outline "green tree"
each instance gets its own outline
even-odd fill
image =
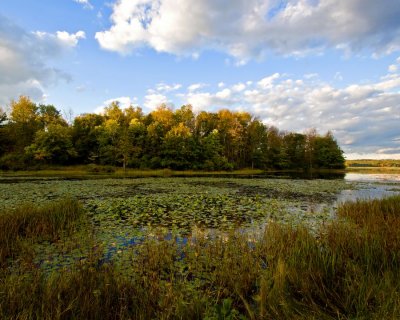
[[[10,146],[9,139],[8,127],[7,127],[6,123],[7,119],[7,115],[5,111],[0,107],[0,157],[6,152],[7,152]]]
[[[37,132],[34,139],[34,143],[26,148],[26,153],[30,156],[39,161],[51,164],[66,164],[77,155],[72,143],[72,137],[70,128],[60,124],[50,124],[46,130],[42,129]]]
[[[283,136],[282,143],[285,150],[288,161],[288,168],[294,169],[301,168],[306,168],[307,164],[306,165],[305,155],[306,139],[305,135],[297,133],[288,133]]]
[[[39,104],[38,109],[37,120],[41,123],[41,127],[45,129],[51,124],[57,124],[61,125],[66,126],[68,125],[61,115],[60,111],[56,109],[53,105],[49,105]]]
[[[253,120],[249,125],[247,131],[247,144],[246,142],[247,157],[249,161],[252,168],[263,168],[263,151],[266,150],[267,138],[266,131],[266,127],[263,123],[258,120]]]
[[[275,127],[272,126],[267,129],[267,138],[266,149],[263,154],[264,162],[266,168],[279,168],[280,164],[281,148],[282,139],[279,130]]]
[[[345,160],[343,156],[343,152],[338,145],[331,132],[329,132],[324,136],[317,136],[315,140],[314,147],[314,162],[316,167],[318,168],[341,169],[345,167]]]
[[[161,165],[168,168],[181,170],[190,168],[192,160],[192,148],[194,144],[192,138],[192,134],[189,128],[182,122],[177,125],[173,127],[166,135],[164,141],[163,147],[162,160]]]
[[[314,166],[315,168],[315,143],[317,136],[317,132],[315,128],[312,128],[306,132],[305,151],[305,158],[306,166],[309,170],[313,169]]]
[[[134,146],[134,134],[133,130],[129,127],[124,127],[120,128],[118,144],[117,145],[117,153],[120,158],[119,162],[122,162],[122,164],[124,171],[126,170],[128,163],[131,159],[133,156],[138,150],[139,149]]]
[[[96,114],[84,114],[75,118],[73,123],[72,130],[72,135],[73,143],[77,153],[77,158],[76,160],[80,163],[97,163],[100,156],[98,134],[99,136],[99,131],[97,128],[101,126],[104,122],[104,117],[100,115]]]
[[[193,135],[195,128],[195,117],[193,111],[193,109],[191,105],[184,105],[179,109],[175,111],[173,116],[175,125],[182,123],[188,128]]]
[[[100,126],[96,128],[99,146],[99,159],[101,164],[116,165],[118,161],[119,155],[118,145],[120,136],[120,126],[117,120],[113,119],[108,119]]]
[[[211,133],[201,139],[201,152],[203,164],[203,169],[208,170],[229,170],[233,168],[233,165],[229,163],[228,159],[223,155],[223,147],[221,143],[221,139],[218,130],[214,129]]]

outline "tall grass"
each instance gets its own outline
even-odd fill
[[[25,205],[12,210],[6,210],[0,213],[0,266],[5,264],[7,260],[14,258],[18,253],[21,240],[32,239],[36,239],[40,238],[52,241],[58,239],[63,232],[70,233],[76,226],[77,222],[83,214],[83,210],[77,200],[69,199],[65,199],[57,202],[39,207],[32,205]]]
[[[118,259],[105,265],[97,263],[102,258],[95,253],[83,264],[79,264],[75,268],[48,275],[37,270],[22,274],[4,272],[0,278],[0,318],[9,319],[21,318],[32,319],[244,319],[400,319],[400,270],[399,250],[400,196],[383,200],[365,201],[344,204],[339,208],[337,220],[323,227],[316,236],[308,231],[306,227],[293,227],[272,223],[267,226],[263,235],[258,241],[250,241],[248,236],[237,233],[210,240],[200,236],[183,246],[174,241],[156,241],[151,239],[122,253]]]

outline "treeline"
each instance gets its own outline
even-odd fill
[[[358,160],[347,160],[346,162],[346,166],[351,167],[400,167],[400,160],[390,159],[375,160],[369,159],[362,159]]]
[[[27,97],[21,96],[18,101],[11,101],[7,113],[0,108],[0,169],[7,170],[33,168],[43,164],[52,165],[94,164],[153,169],[158,168],[205,170],[228,170],[248,167],[266,169],[344,168],[343,153],[331,133],[319,136],[314,129],[305,134],[279,131],[275,126],[267,126],[246,112],[235,112],[228,110],[193,113],[191,105],[185,105],[174,111],[164,105],[145,115],[140,107],[130,107],[122,110],[117,103],[110,104],[101,115],[92,113],[78,116],[70,124],[53,105],[36,104]]]

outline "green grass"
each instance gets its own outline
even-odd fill
[[[116,259],[105,263],[99,251],[95,247],[85,261],[51,274],[36,269],[20,272],[1,269],[0,278],[0,318],[5,319],[251,319],[400,319],[400,237],[398,232],[400,224],[400,196],[382,200],[364,201],[343,204],[338,210],[338,219],[321,227],[316,235],[309,232],[306,226],[292,227],[284,224],[270,223],[263,234],[254,240],[247,234],[233,232],[209,239],[199,233],[184,246],[174,240],[157,240],[150,237],[142,243],[122,252]],[[56,222],[53,227],[40,230],[58,230],[69,225]],[[26,219],[29,226],[34,220],[30,214]],[[30,236],[35,237],[43,233],[35,231]]]
[[[69,199],[65,199],[40,207],[29,205],[25,205],[12,210],[4,210],[0,212],[0,265],[5,265],[7,260],[16,258],[16,256],[21,247],[22,242],[26,240],[45,240],[54,241],[60,238],[62,232],[71,233],[76,227],[78,222],[82,216],[83,210],[80,205],[76,200]]]
[[[9,171],[0,171],[5,176],[31,176],[46,177],[50,176],[73,177],[100,177],[104,176],[109,177],[154,177],[177,176],[192,176],[233,175],[231,176],[240,175],[254,175],[261,174],[265,171],[258,169],[251,169],[251,168],[229,171],[213,171],[191,170],[178,171],[167,169],[133,169],[129,168],[125,170],[119,167],[101,166],[92,166],[78,165],[76,166],[51,166],[43,168],[39,170],[28,170],[11,172]]]

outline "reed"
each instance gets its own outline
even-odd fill
[[[0,276],[0,318],[5,319],[244,319],[400,319],[400,286],[399,249],[400,197],[393,197],[388,199],[347,203],[338,208],[338,219],[328,225],[322,226],[317,235],[309,232],[306,226],[294,227],[271,222],[257,241],[250,240],[248,236],[235,232],[211,239],[200,236],[184,245],[172,240],[159,240],[149,239],[121,253],[120,258],[107,264],[100,264],[101,257],[95,252],[85,262],[49,275],[38,270],[22,273],[11,272],[3,270]]]
[[[0,266],[5,264],[7,260],[15,258],[18,253],[20,246],[22,240],[37,239],[48,240],[53,241],[58,239],[62,233],[69,233],[75,229],[79,220],[83,214],[83,210],[77,200],[69,199],[64,199],[51,204],[38,207],[31,205],[24,205],[12,210],[6,210],[0,213]]]

